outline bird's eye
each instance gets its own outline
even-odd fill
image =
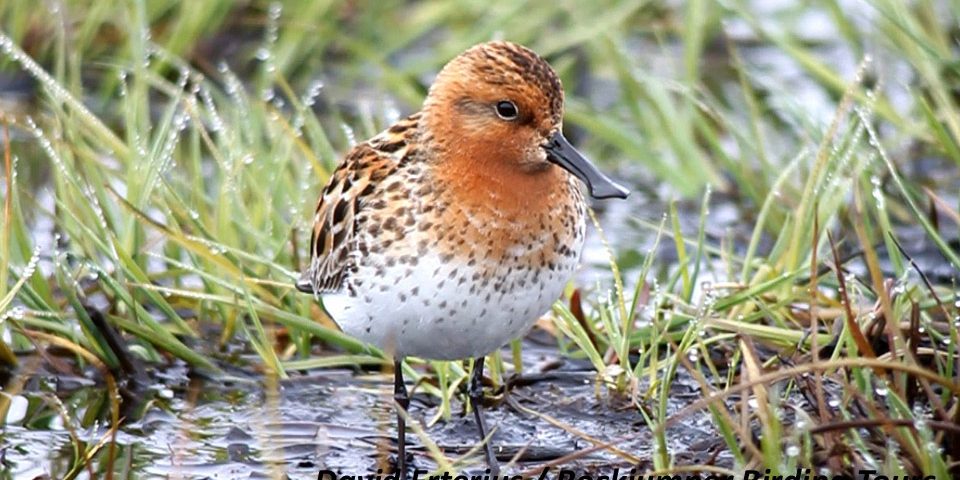
[[[510,101],[504,100],[497,103],[495,107],[496,112],[499,117],[505,120],[513,120],[517,118],[518,114],[518,110],[515,104]]]

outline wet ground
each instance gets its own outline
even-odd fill
[[[348,474],[374,473],[392,449],[395,419],[387,404],[392,396],[391,375],[338,369],[300,375],[280,382],[277,389],[256,382],[188,379],[185,369],[167,369],[146,396],[152,404],[143,418],[126,424],[117,435],[117,458],[136,474],[131,478],[270,478],[271,473],[283,471],[292,479],[313,478],[324,468]],[[555,349],[527,340],[523,357],[528,369],[522,382],[505,395],[490,398],[486,413],[504,464],[515,456],[520,459],[509,471],[522,471],[542,465],[594,445],[594,441],[619,440],[613,449],[604,449],[561,465],[580,468],[642,467],[651,454],[650,433],[636,407],[626,397],[615,395],[596,383],[596,375],[587,363],[560,358]],[[12,398],[1,455],[13,478],[60,478],[73,454],[72,435],[93,444],[108,433],[101,423],[71,433],[50,404],[53,392],[69,406],[90,401],[90,396],[102,396],[104,391],[89,380],[42,373],[33,376],[23,393]],[[670,431],[670,451],[678,458],[706,462],[724,446],[708,418],[701,416]],[[471,415],[463,415],[462,403],[455,401],[451,420],[427,427],[429,438],[453,460],[466,455],[479,438]],[[440,407],[432,396],[414,392],[410,415],[423,422],[435,417]],[[695,385],[682,377],[675,384],[669,407],[674,412],[700,396]],[[416,468],[435,468],[417,435],[408,436]],[[564,427],[555,426],[537,413],[557,419]],[[465,467],[465,471],[483,473],[483,465]]]

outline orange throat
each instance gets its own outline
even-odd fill
[[[492,217],[514,219],[533,218],[550,212],[557,203],[563,202],[567,187],[566,174],[558,166],[546,165],[533,171],[524,171],[519,165],[493,160],[487,162],[458,158],[447,160],[446,164],[437,169],[437,182],[449,186],[448,194],[452,203],[461,205],[476,215],[488,214]]]
[[[515,165],[496,166],[491,162],[480,169],[475,165],[450,162],[435,171],[435,184],[447,186],[439,197],[444,208],[439,209],[440,234],[434,239],[440,251],[462,259],[468,264],[485,259],[489,268],[502,268],[496,265],[523,265],[533,267],[555,261],[562,246],[575,243],[577,202],[579,197],[571,189],[566,172],[554,165],[536,172],[524,172]]]

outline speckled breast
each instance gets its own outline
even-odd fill
[[[378,221],[382,227],[364,232],[357,241],[366,243],[352,250],[367,253],[357,257],[348,279],[348,287],[341,292],[323,297],[324,307],[345,332],[397,356],[415,356],[432,359],[457,359],[485,355],[523,334],[559,297],[577,267],[585,236],[585,205],[579,190],[571,191],[571,195],[538,213],[534,211],[523,217],[486,218],[471,211],[468,206],[438,203],[425,208],[424,199]]]

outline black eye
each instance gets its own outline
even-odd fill
[[[513,120],[517,118],[518,114],[518,110],[516,106],[513,102],[504,100],[497,103],[495,107],[497,115],[501,118],[505,120]]]

